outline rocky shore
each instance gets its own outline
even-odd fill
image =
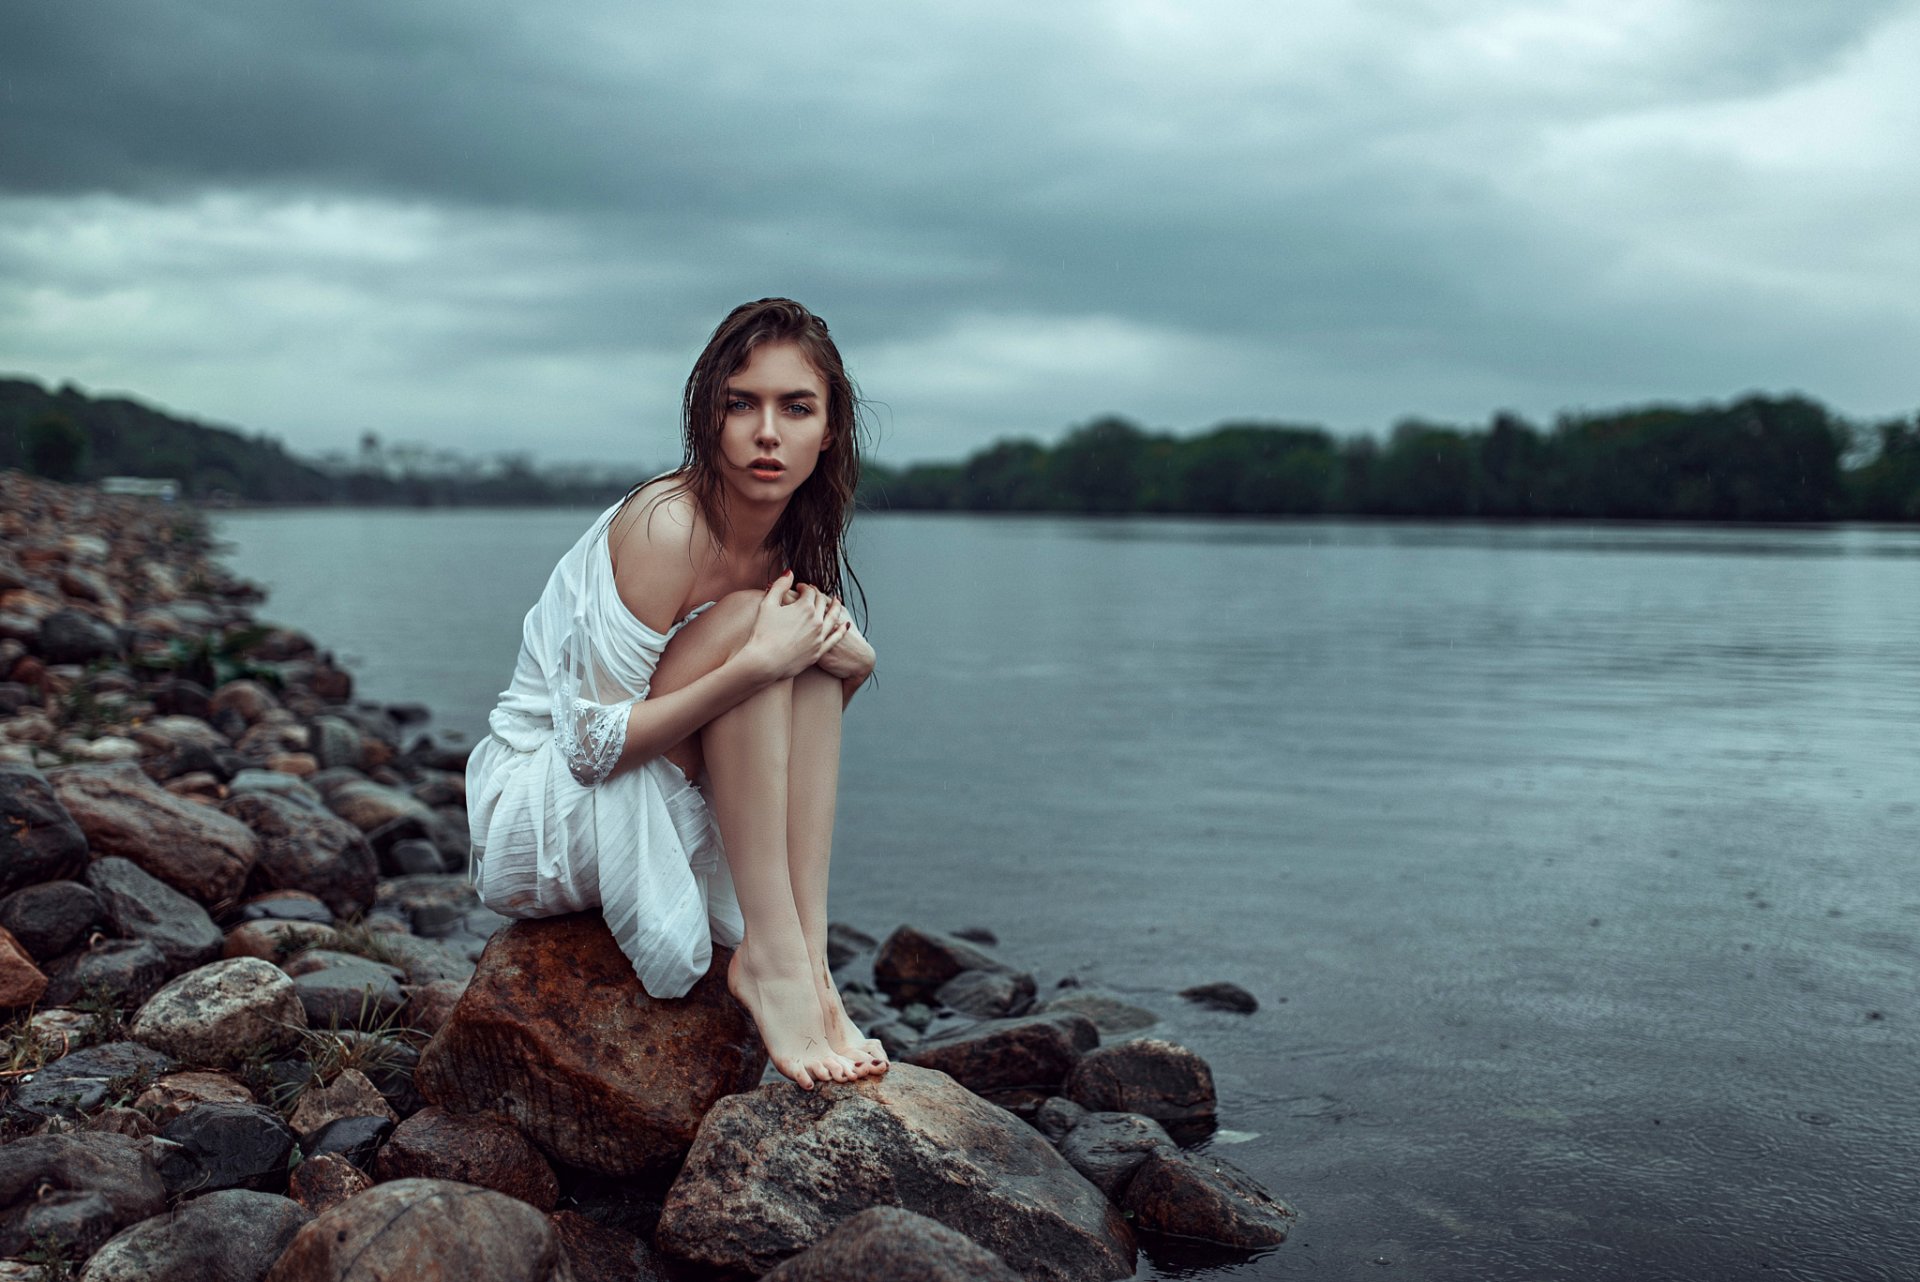
[[[255,620],[261,594],[220,567],[196,513],[0,472],[0,1163],[0,1282],[310,1282],[409,1277],[508,1282],[706,1277],[1101,1280],[1133,1276],[1140,1246],[1187,1239],[1256,1252],[1285,1241],[1296,1214],[1203,1145],[1217,1122],[1212,1072],[1193,1050],[1150,1035],[1155,1014],[1065,980],[1046,995],[978,929],[950,935],[903,925],[881,939],[835,923],[830,957],[852,1015],[888,1045],[896,1064],[883,1078],[803,1092],[770,1072],[749,1019],[724,988],[726,950],[686,998],[650,1000],[596,913],[512,922],[479,906],[468,883],[463,756],[406,733],[423,709],[355,700],[351,678],[309,637]],[[1182,994],[1220,1009],[1251,1011],[1254,998],[1227,984]]]

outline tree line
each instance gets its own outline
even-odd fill
[[[1031,440],[1002,440],[962,462],[867,468],[860,499],[876,510],[1221,514],[1267,516],[1332,514],[1440,518],[1599,518],[1738,521],[1920,520],[1920,418],[1861,425],[1841,419],[1810,398],[1753,396],[1722,405],[1660,406],[1561,416],[1546,430],[1506,413],[1479,429],[1406,419],[1383,440],[1366,435],[1338,438],[1318,426],[1231,422],[1194,437],[1150,432],[1125,419],[1107,416],[1077,428],[1052,448]]]

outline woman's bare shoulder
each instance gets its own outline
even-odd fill
[[[607,535],[616,588],[629,611],[645,625],[663,634],[682,616],[698,574],[698,554],[707,543],[704,522],[693,497],[671,476],[653,479],[633,494],[616,514]]]

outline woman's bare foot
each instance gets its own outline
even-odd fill
[[[776,1069],[803,1089],[812,1090],[818,1081],[851,1081],[857,1076],[853,1061],[832,1050],[815,993],[804,976],[785,976],[762,969],[744,939],[728,961],[727,983],[730,993],[748,1010]]]
[[[879,1040],[867,1037],[848,1015],[825,961],[815,962],[816,986],[821,1016],[824,1022],[829,1046],[838,1054],[853,1063],[857,1074],[862,1077],[874,1077],[885,1073],[890,1066],[884,1046]]]

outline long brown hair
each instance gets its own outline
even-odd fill
[[[779,568],[792,568],[796,583],[807,583],[852,605],[845,585],[859,593],[859,615],[865,625],[865,593],[847,560],[845,546],[861,466],[862,424],[859,396],[825,323],[799,303],[787,298],[765,298],[735,307],[716,328],[695,363],[685,387],[682,411],[683,453],[678,487],[693,495],[710,530],[722,537],[728,526],[720,464],[720,439],[727,382],[763,343],[794,342],[826,384],[827,448],[820,455],[812,473],[798,488],[764,542]]]

